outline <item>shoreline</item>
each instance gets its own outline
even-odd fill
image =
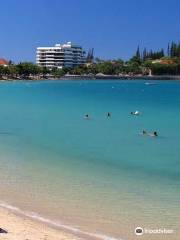
[[[0,203],[0,228],[7,233],[0,233],[0,238],[3,240],[28,240],[32,239],[55,240],[103,240],[107,239],[116,240],[124,240],[122,239],[117,239],[111,236],[106,235],[98,233],[93,233],[87,232],[75,227],[58,222],[55,222],[51,220],[33,212],[25,212],[18,208],[13,206],[2,203]]]
[[[0,82],[4,82],[19,81],[24,81],[24,80],[28,81],[32,81],[59,80],[67,80],[65,81],[72,80],[93,80],[91,81],[98,80],[132,80],[130,81],[137,80],[160,80],[164,81],[171,80],[175,80],[179,81],[180,79],[180,75],[157,75],[147,76],[141,75],[128,76],[106,75],[98,75],[100,76],[92,75],[91,76],[85,75],[66,75],[68,76],[64,76],[56,78],[51,76],[47,77],[38,77],[36,76],[32,77],[28,77],[10,78],[0,77]]]
[[[89,76],[85,75],[79,76],[74,76],[68,75],[70,76],[64,76],[60,79],[65,79],[63,80],[70,79],[77,79],[81,80],[83,78],[89,80],[133,80],[131,81],[136,80],[180,80],[180,75],[155,75],[149,76],[143,75],[123,76],[110,75],[96,76]]]
[[[0,234],[0,238],[3,240],[26,240],[34,239],[53,240],[80,240],[83,239],[74,234],[70,233],[67,231],[54,228],[47,224],[39,221],[34,220],[20,214],[17,214],[10,210],[3,207],[0,207],[0,228],[4,229],[8,233],[2,233]]]

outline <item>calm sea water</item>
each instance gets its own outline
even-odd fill
[[[135,239],[134,229],[138,226],[149,228],[163,228],[174,229],[174,234],[167,236],[163,236],[163,239],[179,239],[180,235],[180,146],[180,81],[152,81],[156,84],[146,84],[146,81],[83,81],[74,81],[4,82],[0,84],[0,166],[1,172],[0,201],[2,205],[70,230],[78,232],[83,232],[92,237],[94,233],[100,238],[113,237],[119,239]],[[160,136],[156,138],[140,135],[143,129],[151,132],[156,130]],[[162,239],[162,236],[145,234],[142,239]],[[136,110],[143,113],[139,116],[133,116],[129,113]],[[87,112],[90,116],[90,120],[85,120],[83,117]],[[106,116],[107,112],[111,112],[112,116],[109,120]]]

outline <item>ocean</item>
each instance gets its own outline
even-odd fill
[[[141,239],[165,239],[180,240],[180,234],[180,131],[180,81],[114,80],[87,80],[32,81],[0,82],[0,183],[0,205],[52,225],[81,235],[85,238],[114,239],[130,240],[139,239],[134,232],[136,227],[141,227],[145,230],[166,229],[174,230],[171,234],[144,233]],[[147,135],[141,135],[143,129],[149,132],[157,131],[159,137],[151,137]],[[141,115],[137,116],[129,114],[136,110],[140,111]],[[89,120],[84,118],[85,113],[89,115]],[[107,117],[107,112],[111,112],[111,118]]]

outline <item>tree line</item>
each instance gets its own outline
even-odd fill
[[[50,76],[56,78],[62,77],[66,74],[83,75],[89,75],[89,76],[98,74],[115,75],[138,75],[136,74],[148,75],[151,69],[152,74],[156,75],[163,75],[167,74],[176,75],[180,74],[180,43],[171,42],[173,43],[168,44],[167,51],[163,49],[157,50],[159,51],[148,50],[145,48],[141,51],[139,47],[137,49],[135,53],[128,61],[124,61],[121,59],[109,60],[105,60],[97,58],[94,59],[93,53],[95,49],[91,49],[88,53],[87,58],[87,64],[78,66],[74,68],[65,68],[59,69],[55,68],[51,69],[46,69],[48,68],[38,66],[35,64],[28,62],[24,62],[16,64],[10,62],[8,66],[0,66],[0,78],[4,77],[11,78],[29,78],[35,76],[35,79],[38,75],[41,78],[49,77]]]
[[[147,50],[147,48],[144,48],[141,52],[139,46],[138,47],[135,55],[139,60],[143,61],[150,60],[148,59],[154,60],[162,58],[166,56],[167,57],[173,58],[175,57],[179,58],[180,56],[180,42],[178,43],[177,43],[173,41],[172,42],[168,44],[166,52],[165,52],[163,48],[159,49],[161,50],[154,51],[151,49],[152,50]]]

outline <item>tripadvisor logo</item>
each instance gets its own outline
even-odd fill
[[[174,230],[172,229],[161,228],[153,229],[148,228],[136,227],[135,230],[135,235],[139,236],[145,234],[173,234],[174,232]]]
[[[143,233],[143,231],[144,233],[143,228],[139,227],[138,226],[135,230],[135,234],[139,236],[144,234]]]

